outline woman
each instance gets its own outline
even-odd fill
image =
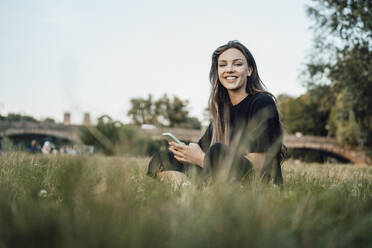
[[[179,177],[179,173],[189,173],[192,168],[197,168],[201,174],[216,177],[223,174],[238,179],[248,176],[252,171],[258,171],[265,180],[273,179],[276,184],[282,183],[282,177],[280,164],[284,156],[285,149],[282,143],[282,132],[274,96],[266,91],[258,74],[256,63],[250,51],[238,41],[231,41],[216,49],[212,56],[212,63],[210,73],[210,80],[212,87],[209,103],[209,108],[212,118],[211,123],[199,141],[188,145],[182,145],[170,141],[169,152],[159,152],[154,155],[149,164],[148,175],[156,177]]]

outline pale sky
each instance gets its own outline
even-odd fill
[[[309,4],[309,0],[264,0],[260,1],[244,0],[231,1],[211,0],[206,1],[198,0],[179,1],[173,0],[139,1],[113,0],[100,1],[96,0],[14,0],[10,1],[0,0],[0,114],[5,115],[9,112],[13,112],[31,115],[39,119],[49,117],[62,121],[64,111],[71,111],[73,123],[81,123],[84,112],[90,112],[92,120],[105,113],[120,121],[128,122],[127,112],[130,106],[130,99],[136,97],[147,97],[150,92],[156,99],[165,93],[189,100],[189,109],[191,116],[202,118],[202,113],[207,104],[210,91],[210,84],[208,80],[212,52],[219,46],[230,40],[238,40],[247,46],[255,58],[260,76],[270,92],[276,95],[283,93],[295,96],[306,92],[298,78],[301,67],[310,51],[312,34],[309,28],[311,22],[305,13],[305,4]]]

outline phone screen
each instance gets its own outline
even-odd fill
[[[162,133],[162,135],[170,137],[171,139],[179,144],[181,144],[185,145],[186,144],[182,142],[171,133],[167,132],[166,133]]]

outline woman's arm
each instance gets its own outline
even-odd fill
[[[265,153],[248,153],[244,156],[253,164],[253,169],[258,172],[262,171],[263,165],[264,165],[265,157]]]

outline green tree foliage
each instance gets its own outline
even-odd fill
[[[328,40],[337,40],[339,44],[334,44],[328,47],[340,48],[344,48],[345,46],[368,45],[368,42],[372,40],[372,2],[369,0],[312,0],[313,4],[307,7],[307,13],[315,22],[313,29],[315,30],[316,38],[325,38],[323,43],[318,43],[315,45],[327,45]]]
[[[3,136],[0,140],[0,149],[5,152],[13,151],[17,150],[17,148],[14,144],[12,140],[8,137],[7,136]]]
[[[355,0],[313,0],[313,4],[307,8],[307,12],[310,18],[314,20],[313,28],[314,32],[314,47],[306,67],[307,82],[305,83],[309,89],[316,87],[321,82],[328,82],[333,100],[331,102],[331,108],[326,107],[328,113],[330,109],[328,120],[329,128],[329,134],[335,136],[339,141],[362,145],[372,145],[372,139],[372,62],[372,1],[368,0],[357,1]]]
[[[133,122],[137,125],[146,124],[156,124],[157,121],[155,113],[157,111],[153,108],[155,107],[153,103],[152,96],[153,95],[149,95],[147,99],[141,98],[134,98],[130,100],[131,104],[131,108],[128,112],[128,116],[130,116],[131,117]]]
[[[187,109],[189,103],[187,100],[183,100],[175,96],[171,99],[165,94],[162,97],[154,101],[151,94],[146,98],[135,98],[131,99],[131,107],[128,113],[132,120],[135,125],[150,124],[171,127],[177,127],[199,129],[201,128],[201,123],[197,118],[189,116],[189,112]]]
[[[188,121],[188,112],[186,109],[188,102],[187,100],[184,101],[175,96],[174,96],[172,101],[170,101],[167,107],[167,110],[165,114],[165,118],[169,121],[169,126],[172,127],[182,126],[182,125],[187,123]]]
[[[124,125],[118,121],[114,121],[111,117],[105,115],[98,118],[98,124],[94,126],[82,126],[79,130],[79,135],[82,142],[87,145],[93,145],[95,149],[107,155],[122,155],[126,154],[143,156],[146,155],[151,155],[160,149],[160,145],[158,142],[154,141],[147,137],[141,135],[138,131],[136,127],[128,125]]]
[[[18,114],[14,113],[10,113],[6,116],[2,116],[1,115],[0,120],[7,121],[22,121],[35,122],[39,122],[34,117],[26,115]]]
[[[52,118],[46,117],[48,118],[43,119],[42,122],[45,123],[55,124],[57,122]]]
[[[111,155],[116,153],[115,148],[117,147],[119,139],[119,129],[114,122],[111,117],[105,115],[98,118],[98,122],[96,126],[85,126],[81,127],[79,131],[80,131],[79,135],[82,142],[87,145],[93,145],[98,150],[102,151],[106,154]]]
[[[285,95],[278,95],[279,106],[285,130],[289,133],[301,132],[308,135],[325,136],[328,134],[328,127],[329,129],[328,121],[330,112],[333,105],[334,99],[332,98],[332,94],[330,86],[324,85],[319,85],[321,86],[314,87],[305,94],[296,98]]]
[[[0,121],[23,121],[32,122],[36,123],[41,121],[38,121],[38,120],[31,116],[14,113],[10,113],[6,116],[1,116],[0,114]],[[47,123],[55,123],[57,122],[53,119],[49,117],[48,117],[44,119],[40,122]]]

